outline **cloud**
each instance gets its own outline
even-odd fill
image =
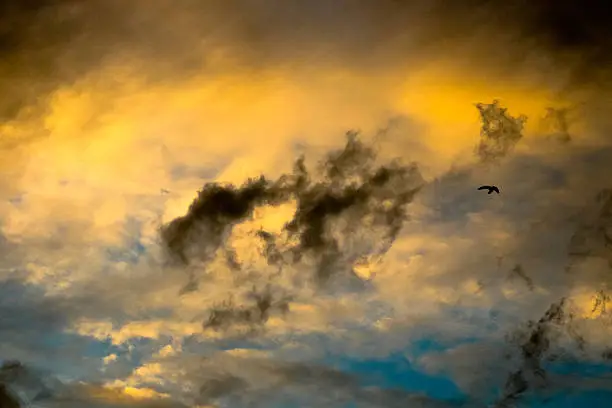
[[[440,407],[463,406],[463,401],[452,401],[438,400],[420,394],[407,392],[397,389],[387,389],[362,385],[364,378],[322,365],[272,360],[252,353],[214,353],[210,358],[193,363],[186,362],[181,357],[160,362],[166,377],[182,384],[192,384],[199,389],[195,404],[208,404],[224,406],[228,404],[249,404],[253,406],[266,406],[279,403],[294,403],[303,406],[331,406],[344,403],[352,403],[365,407],[392,407],[410,404],[420,407]],[[168,387],[177,386],[167,383]]]
[[[498,101],[494,101],[490,104],[477,104],[476,106],[479,111],[482,123],[481,132],[481,140],[477,148],[477,153],[482,161],[491,161],[505,156],[523,136],[522,132],[524,124],[527,118],[523,115],[517,118],[508,115],[505,108],[500,107]]]
[[[221,248],[225,253],[235,254],[234,248],[227,249],[227,239],[231,234],[233,226],[252,217],[257,207],[274,206],[295,201],[295,212],[290,220],[286,222],[278,238],[263,230],[256,231],[256,235],[264,239],[266,245],[263,252],[269,265],[288,264],[293,270],[301,263],[309,270],[308,261],[312,260],[316,265],[307,281],[313,281],[318,285],[325,285],[333,275],[348,272],[353,275],[358,262],[378,261],[391,247],[408,218],[406,208],[421,187],[422,179],[415,164],[403,165],[397,161],[387,164],[375,165],[375,151],[359,141],[356,133],[349,133],[344,149],[329,154],[319,165],[321,174],[320,179],[313,179],[301,158],[296,161],[293,173],[280,176],[276,181],[268,181],[263,177],[248,181],[239,188],[214,184],[206,184],[189,208],[187,215],[177,218],[161,229],[162,241],[172,257],[186,265],[198,260],[207,265]],[[233,305],[232,299],[212,308],[204,327],[218,329],[237,324],[255,326],[265,323],[272,311],[283,314],[290,310],[288,299],[293,296],[294,288],[284,288],[290,293],[272,296],[269,287],[265,292],[259,293],[255,290],[246,296],[253,299],[251,306]],[[197,278],[191,277],[189,283],[180,293],[197,290]],[[229,262],[230,270],[238,270],[242,267],[233,255]]]
[[[417,191],[420,183],[420,175],[415,166],[403,166],[397,163],[372,168],[374,152],[359,141],[356,134],[349,134],[347,144],[343,150],[329,155],[327,161],[323,163],[324,180],[312,182],[301,158],[295,163],[295,174],[284,175],[274,182],[268,182],[263,176],[256,180],[249,180],[240,188],[210,184],[205,185],[189,208],[187,215],[174,220],[162,229],[162,239],[172,254],[186,264],[194,255],[207,259],[222,245],[221,241],[233,224],[246,219],[259,206],[269,205],[275,206],[291,200],[296,200],[296,214],[284,227],[290,240],[297,234],[298,244],[291,249],[297,262],[303,255],[313,254],[321,258],[318,279],[326,279],[335,265],[323,265],[338,257],[338,241],[328,234],[329,226],[334,220],[343,216],[352,217],[347,223],[354,226],[371,216],[371,228],[381,227],[386,230],[386,247],[391,245],[399,232],[406,217],[405,208]],[[271,236],[264,231],[258,234],[269,240]]]
[[[192,252],[214,252],[222,244],[221,240],[225,232],[233,223],[241,221],[250,215],[258,204],[281,202],[283,191],[270,188],[264,177],[258,180],[248,181],[239,190],[232,186],[225,188],[212,184],[208,185],[200,192],[198,197],[191,206],[187,215],[173,221],[162,230],[162,239],[172,254],[178,257],[182,262],[187,263]],[[211,249],[207,251],[203,245],[211,245]]]
[[[208,319],[203,325],[205,329],[210,328],[219,329],[236,324],[255,325],[265,324],[272,313],[285,314],[289,309],[289,302],[285,299],[275,299],[268,290],[261,293],[253,292],[252,296],[254,304],[247,307],[243,306],[234,306],[231,300],[213,308],[210,312]]]
[[[546,372],[542,366],[543,360],[547,358],[554,359],[559,357],[548,355],[554,340],[554,334],[555,325],[564,325],[571,324],[572,314],[566,315],[566,299],[561,299],[558,303],[552,304],[543,317],[539,319],[537,323],[529,322],[527,332],[519,336],[518,341],[522,361],[519,369],[511,373],[506,381],[503,398],[498,402],[498,406],[506,406],[513,401],[517,400],[532,387],[546,386]],[[579,348],[584,348],[584,339],[577,335],[570,329],[569,333],[573,334]]]
[[[514,372],[505,396],[544,395],[572,381],[544,364],[545,355],[571,344],[572,335],[550,339],[550,348],[530,345],[529,338],[567,329],[566,324],[539,321],[543,312],[564,297],[572,306],[572,330],[586,342],[575,358],[600,364],[609,351],[609,318],[603,310],[609,291],[608,199],[609,127],[609,29],[599,5],[587,8],[557,3],[470,1],[455,5],[433,1],[192,1],[76,2],[68,0],[3,3],[0,26],[0,85],[6,94],[0,105],[0,207],[2,264],[0,268],[0,358],[20,360],[26,367],[50,369],[67,388],[47,399],[49,406],[172,403],[197,396],[213,404],[274,401],[286,392],[302,405],[329,406],[358,397],[365,406],[421,403],[421,399],[402,391],[363,388],[358,377],[309,360],[326,354],[381,357],[404,351],[428,336],[448,348],[448,353],[419,352],[422,364],[448,374],[474,397],[489,381],[501,389]],[[237,343],[245,349],[266,349],[261,361],[244,363],[253,373],[241,373],[229,359],[187,370],[188,391],[173,384],[174,373]],[[539,364],[547,370],[548,391],[536,388],[527,373]],[[477,194],[475,185],[498,184],[503,194],[494,198]],[[507,345],[501,337],[522,327],[525,337]],[[603,375],[595,380],[582,379],[580,389],[606,385]],[[165,352],[177,359],[173,364],[154,366]],[[124,387],[114,394],[98,382]],[[423,398],[424,407],[447,403]],[[514,359],[507,363],[502,355],[514,349]],[[126,395],[149,395],[140,402]],[[481,364],[481,352],[492,358]],[[475,344],[456,346],[467,338]],[[88,386],[65,385],[80,380]]]
[[[95,307],[83,308],[79,299],[102,282],[96,277],[85,283],[71,286],[80,296],[53,297],[51,305],[42,309],[48,311],[65,304],[60,310],[58,330],[68,326],[69,322],[80,317],[101,316],[114,303],[116,314],[110,319],[114,325],[133,316],[118,311],[134,300],[152,305],[147,297],[165,290],[173,294],[160,305],[177,305],[173,317],[183,324],[192,324],[194,318],[201,318],[206,328],[225,328],[244,325],[248,328],[256,327],[268,322],[271,317],[282,317],[285,311],[292,313],[292,301],[283,299],[303,301],[315,292],[301,290],[289,277],[280,278],[264,290],[251,290],[253,282],[261,283],[268,279],[267,270],[261,270],[255,281],[243,247],[231,248],[242,233],[241,226],[252,227],[257,225],[256,216],[259,197],[281,197],[283,201],[293,203],[295,210],[274,234],[262,229],[253,228],[248,242],[264,241],[260,256],[275,272],[280,264],[281,271],[292,273],[312,273],[317,281],[321,263],[320,253],[336,248],[334,255],[340,254],[349,266],[365,254],[376,257],[390,251],[392,258],[419,228],[419,224],[428,223],[430,232],[438,237],[437,241],[427,240],[418,241],[424,250],[420,257],[439,259],[436,263],[412,263],[404,272],[403,277],[395,271],[399,265],[387,264],[383,268],[373,265],[380,273],[365,292],[370,299],[387,303],[395,308],[394,316],[400,316],[410,307],[403,297],[410,289],[412,305],[419,305],[421,318],[438,316],[440,324],[452,318],[441,309],[424,307],[427,302],[451,305],[471,293],[468,282],[480,279],[486,282],[482,298],[472,300],[480,307],[499,307],[511,301],[508,293],[499,293],[506,275],[496,281],[487,278],[489,269],[482,267],[480,256],[490,250],[492,244],[497,243],[499,251],[510,250],[503,260],[505,266],[510,258],[511,265],[524,265],[522,280],[534,288],[534,295],[530,298],[519,290],[516,297],[523,300],[508,309],[508,314],[518,319],[529,318],[530,314],[527,310],[535,304],[542,304],[549,300],[550,296],[542,296],[543,291],[552,291],[552,297],[579,285],[591,285],[593,281],[585,281],[586,276],[577,282],[565,277],[551,282],[548,275],[552,269],[540,268],[532,254],[537,253],[540,257],[550,252],[537,249],[544,241],[534,236],[532,241],[521,239],[510,239],[511,234],[499,230],[508,227],[520,216],[536,221],[545,214],[554,218],[571,210],[582,209],[586,200],[568,199],[565,207],[552,209],[545,195],[531,207],[521,206],[521,198],[544,186],[549,195],[569,186],[575,188],[588,177],[588,169],[573,164],[570,168],[581,172],[568,174],[562,184],[556,179],[559,173],[564,174],[567,161],[570,157],[573,163],[577,160],[575,156],[561,157],[550,164],[535,160],[533,156],[519,152],[504,157],[499,166],[492,174],[502,180],[510,180],[525,175],[532,183],[514,191],[515,201],[506,201],[504,207],[486,208],[484,203],[470,204],[471,196],[465,195],[452,199],[453,191],[473,190],[478,173],[471,167],[442,176],[436,183],[438,190],[451,195],[449,202],[457,205],[467,205],[462,212],[474,215],[466,220],[458,221],[452,212],[452,204],[441,208],[442,218],[430,219],[431,212],[418,213],[424,209],[436,207],[439,196],[431,195],[435,183],[429,183],[421,190],[423,195],[414,195],[422,181],[414,166],[403,167],[396,164],[376,165],[371,151],[352,134],[345,148],[329,155],[319,166],[320,172],[309,173],[299,160],[293,173],[272,181],[262,178],[255,181],[256,189],[249,182],[241,187],[210,184],[202,190],[228,196],[230,205],[219,205],[206,194],[200,194],[185,217],[178,220],[187,220],[187,228],[200,228],[195,235],[187,236],[193,241],[192,258],[200,256],[197,250],[204,249],[204,260],[214,269],[204,277],[205,287],[218,287],[217,299],[225,297],[224,292],[236,292],[237,303],[215,303],[214,297],[204,298],[196,305],[188,306],[178,295],[183,282],[172,277],[176,268],[184,268],[185,261],[175,265],[157,265],[151,268],[154,256],[144,263],[130,267],[132,271],[145,274],[129,277],[116,275],[112,284],[97,286],[98,299]],[[125,343],[129,338],[142,336],[162,342],[163,330],[149,330],[143,325],[140,330],[127,330],[135,324],[126,322],[124,335],[108,333]],[[415,199],[410,203],[414,219],[408,223],[412,233],[399,232],[399,227],[407,220],[405,213],[395,211],[393,199],[401,209],[408,203],[404,198]],[[466,333],[475,327],[460,319],[447,329],[438,331],[440,336],[457,335],[461,329]],[[113,290],[122,279],[126,284],[118,287],[133,287],[135,282],[150,282],[146,290]],[[478,240],[468,242],[462,235],[467,230],[472,238],[482,235],[496,239],[485,246]],[[338,316],[338,322],[348,323],[362,312],[354,308],[347,314]],[[221,261],[227,263],[227,255],[232,262],[221,270],[215,263],[218,248],[223,248]],[[455,251],[453,240],[471,255],[465,258],[450,255]],[[345,200],[350,205],[329,206],[325,204],[330,196],[332,205],[346,193],[350,199]],[[244,277],[251,276],[250,280],[232,279],[224,281],[226,271]],[[566,248],[568,241],[559,240],[559,246],[550,251],[551,256],[558,253],[558,248]],[[444,231],[457,226],[468,229],[452,235]],[[567,229],[566,234],[568,240],[572,232],[571,223],[558,226]],[[321,301],[316,308],[330,301],[324,293],[319,293]],[[273,324],[268,333],[262,332],[264,342],[268,334],[277,333]],[[165,280],[151,281],[151,276],[166,276]],[[195,287],[195,296],[202,296],[202,288]],[[167,245],[164,235],[168,230],[162,229],[162,245]],[[523,226],[519,221],[513,228],[519,232]],[[272,247],[276,248],[276,257],[269,257]],[[340,293],[337,286],[331,285],[332,293]],[[508,395],[513,395],[520,392],[509,388]],[[363,238],[357,233],[361,227],[365,231]],[[473,262],[473,269],[467,268],[465,262]],[[405,294],[401,295],[394,291],[401,287]],[[451,297],[444,300],[445,287]],[[592,153],[586,148],[584,155],[588,158]],[[494,256],[490,256],[492,265],[496,264]],[[391,183],[397,173],[397,184]],[[351,186],[351,175],[357,181]],[[180,329],[166,332],[182,333]],[[231,380],[230,384],[244,383]],[[370,229],[378,225],[380,230]],[[211,243],[213,250],[206,249]],[[180,261],[191,258],[179,257]],[[430,268],[425,274],[423,267]],[[507,284],[516,286],[516,281]],[[295,258],[296,253],[304,255]],[[515,386],[522,383],[514,381]]]
[[[33,403],[40,407],[75,406],[82,406],[86,404],[93,407],[107,408],[123,406],[150,408],[157,407],[180,408],[186,406],[178,402],[163,398],[154,392],[144,390],[116,389],[90,384],[60,382],[52,373],[46,373],[22,364],[17,361],[4,361],[0,370],[0,386],[2,402],[8,407],[17,407],[28,406]]]

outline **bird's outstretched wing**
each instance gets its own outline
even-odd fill
[[[488,190],[492,188],[491,186],[482,186],[477,189],[479,190]]]
[[[498,188],[499,187],[494,186],[493,185],[492,190],[499,194],[500,192]]]

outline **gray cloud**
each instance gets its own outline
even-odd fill
[[[276,314],[283,315],[289,311],[289,298],[284,298],[278,295],[273,295],[269,287],[262,291],[253,290],[248,296],[252,303],[248,305],[234,305],[231,298],[227,301],[219,305],[214,307],[210,310],[208,319],[203,324],[204,328],[222,329],[235,324],[242,324],[250,326],[254,329],[261,325],[265,324],[271,314]]]
[[[552,361],[560,357],[549,352],[556,344],[556,339],[559,335],[559,328],[564,328],[575,340],[579,349],[584,348],[584,339],[572,330],[573,315],[567,308],[566,299],[562,299],[558,302],[553,304],[537,322],[528,322],[525,330],[518,333],[512,340],[517,342],[520,352],[520,367],[509,375],[505,383],[503,396],[497,405],[501,407],[509,406],[521,398],[527,392],[534,388],[545,388],[550,385],[546,383],[547,374],[542,364],[547,360]]]
[[[423,407],[458,407],[471,406],[465,401],[454,401],[438,400],[416,393],[412,393],[397,389],[387,389],[362,385],[363,378],[331,368],[314,364],[291,362],[274,361],[242,357],[235,359],[213,359],[197,367],[187,368],[189,372],[187,382],[197,381],[201,383],[196,403],[205,404],[215,403],[223,405],[262,407],[277,402],[282,402],[306,407],[323,406],[333,407],[342,404],[352,403],[360,407],[402,407],[406,406]]]

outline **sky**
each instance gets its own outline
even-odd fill
[[[0,4],[0,407],[270,408],[301,407],[377,408],[608,407],[612,397],[612,238],[612,97],[612,30],[603,1],[367,0],[6,0]],[[481,185],[498,185],[500,194],[476,190]]]

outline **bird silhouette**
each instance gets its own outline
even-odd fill
[[[490,193],[495,192],[498,194],[500,193],[498,187],[494,186],[482,186],[477,189],[479,190],[488,190],[488,194],[492,194]]]

